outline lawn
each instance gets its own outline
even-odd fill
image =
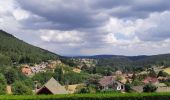
[[[164,69],[162,70],[170,75],[170,68],[166,68]]]

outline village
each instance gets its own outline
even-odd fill
[[[52,77],[48,80],[45,84],[38,88],[36,82],[35,85],[35,89],[32,91],[36,94],[64,94],[83,93],[88,93],[107,92],[111,92],[111,91],[123,93],[130,92],[138,92],[138,93],[150,91],[153,92],[170,92],[170,83],[169,85],[170,79],[170,68],[164,68],[164,66],[153,66],[153,67],[143,70],[145,71],[131,73],[133,72],[122,72],[121,70],[117,70],[117,71],[108,76],[104,76],[96,73],[97,74],[90,74],[90,77],[83,82],[82,83],[72,84],[65,84],[61,85],[59,81]],[[31,77],[38,73],[45,73],[50,71],[51,72],[55,73],[55,69],[59,66],[66,66],[59,60],[55,61],[53,61],[43,62],[39,64],[36,64],[33,66],[26,65],[22,65],[21,72],[28,77]],[[78,74],[83,73],[81,69],[82,67],[83,66],[79,66],[71,68],[71,71]],[[81,60],[81,63],[86,64],[87,62],[88,67],[92,66],[94,67],[90,60],[86,60],[85,59]],[[151,86],[153,90],[147,90],[147,86]],[[62,68],[62,71],[65,72],[64,68]]]

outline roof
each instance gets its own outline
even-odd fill
[[[47,88],[52,94],[67,94],[68,93],[63,85],[62,87],[61,84],[52,77],[43,87],[41,87],[37,93],[39,93],[43,88]]]
[[[143,83],[147,84],[148,83],[154,83],[158,82],[158,79],[156,78],[150,77],[146,77],[143,81]]]
[[[103,86],[107,86],[111,84],[112,84],[113,80],[114,80],[113,76],[106,76],[102,78],[101,78],[99,82],[100,85]]]
[[[115,82],[121,84],[123,84],[121,82],[117,81],[116,81],[114,76],[104,76],[104,77],[100,79],[99,84],[102,86],[106,86],[111,85]]]
[[[143,92],[143,86],[142,85],[140,86],[134,86],[131,88],[135,91],[140,93]]]

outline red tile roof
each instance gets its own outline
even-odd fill
[[[115,77],[111,76],[106,76],[102,78],[99,82],[100,85],[103,86],[107,86],[111,84],[112,84],[115,79]]]
[[[153,83],[153,84],[159,81],[157,80],[159,79],[152,77],[146,77],[143,81],[143,83],[148,84],[149,83]]]

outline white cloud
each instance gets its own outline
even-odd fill
[[[13,17],[14,15],[15,19],[19,21],[22,20],[26,19],[30,17],[30,14],[26,11],[19,8],[17,10],[16,8],[13,12]]]
[[[14,0],[0,0],[0,15],[9,13],[10,12],[13,10],[15,5]]]
[[[60,54],[98,54],[123,54],[127,55],[146,54],[153,54],[169,52],[170,46],[170,12],[168,9],[163,11],[155,11],[154,7],[151,9],[144,9],[145,17],[139,17],[139,15],[132,15],[141,13],[142,16],[143,11],[141,11],[147,0],[138,2],[131,3],[125,6],[120,4],[116,6],[114,5],[109,8],[107,8],[108,3],[100,8],[103,4],[102,2],[99,6],[98,4],[99,8],[95,7],[96,8],[91,7],[91,2],[90,0],[86,1],[85,0],[77,2],[73,0],[69,1],[69,3],[65,3],[66,0],[46,1],[41,2],[33,0],[30,1],[18,0],[21,3],[25,2],[24,7],[23,7],[15,2],[17,0],[0,0],[0,28],[15,35],[28,42]],[[134,9],[132,4],[143,6],[138,10]],[[154,4],[159,4],[160,0]],[[153,5],[150,1],[148,5]],[[82,7],[83,11],[78,8]],[[121,15],[125,13],[129,15]],[[59,19],[55,19],[57,15]],[[94,3],[98,2],[97,1],[92,1]],[[103,19],[101,20],[94,20],[96,19]],[[140,11],[136,12],[133,11]]]
[[[60,43],[64,43],[68,44],[67,43],[71,45],[69,46],[73,46],[78,43],[78,44],[83,41],[82,40],[83,33],[75,31],[65,31],[51,30],[42,30],[41,33],[42,31],[42,35],[40,36],[43,41],[50,42]]]

